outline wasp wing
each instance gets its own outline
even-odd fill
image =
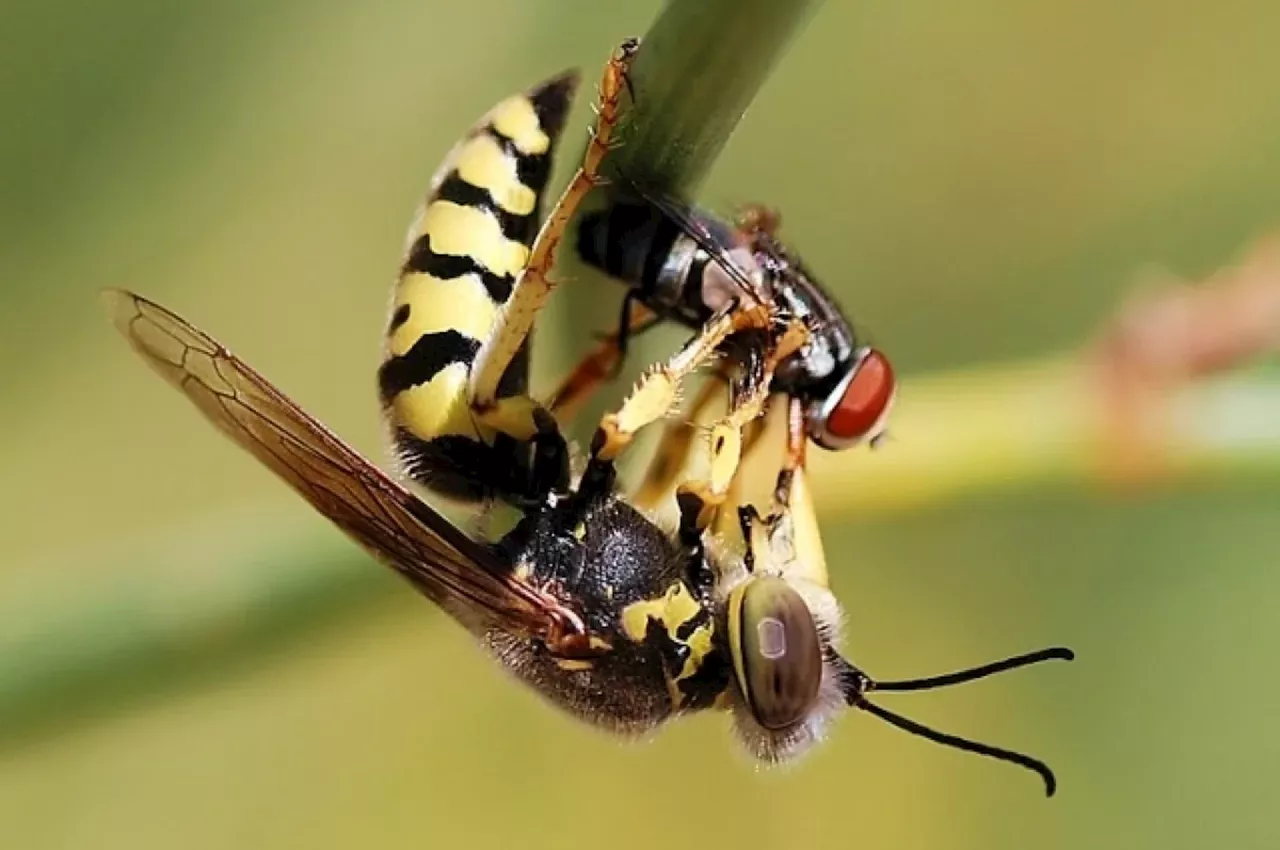
[[[108,290],[103,295],[115,325],[153,369],[188,397],[211,422],[280,477],[313,506],[379,560],[396,570],[428,597],[470,627],[498,627],[521,634],[544,636],[565,612],[557,602],[517,579],[498,552],[469,538],[332,433],[221,344],[166,309],[138,295],[120,290]]]

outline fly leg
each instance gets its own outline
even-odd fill
[[[804,403],[796,397],[789,397],[788,402],[786,442],[782,465],[775,484],[773,499],[773,510],[776,514],[790,509],[797,477],[804,478],[805,473],[807,438]],[[802,480],[801,487],[805,486]]]
[[[577,416],[583,406],[605,382],[616,377],[625,356],[627,339],[654,326],[660,319],[643,305],[636,304],[628,297],[618,329],[606,336],[583,357],[559,386],[548,404],[550,411],[563,426],[569,423]]]
[[[787,529],[790,536],[790,547],[795,557],[788,564],[788,574],[797,575],[822,586],[828,586],[825,552],[807,475],[806,462],[806,448],[808,444],[804,405],[798,398],[788,398],[787,431],[783,462],[775,484],[771,519],[774,526]]]

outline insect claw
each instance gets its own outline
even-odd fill
[[[628,69],[641,44],[641,38],[633,37],[627,39],[620,45],[615,54],[615,59],[621,67],[620,74],[622,82],[628,93],[629,97],[633,103],[636,99],[634,89]]]

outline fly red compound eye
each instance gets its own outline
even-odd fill
[[[868,347],[857,361],[833,405],[828,408],[822,427],[824,437],[819,442],[827,448],[844,448],[865,440],[874,439],[884,429],[884,423],[896,393],[896,380],[890,363],[883,353]]]

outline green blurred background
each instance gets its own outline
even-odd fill
[[[220,563],[284,571],[276,606],[225,618],[138,664],[10,706],[0,721],[0,846],[7,848],[661,846],[983,848],[1276,847],[1280,738],[1275,729],[1280,485],[1221,476],[1124,499],[1085,485],[987,496],[894,517],[825,517],[836,590],[848,606],[852,657],[882,677],[926,674],[1056,642],[1075,646],[1081,659],[946,693],[893,701],[921,721],[1044,756],[1059,772],[1060,796],[1045,802],[1033,776],[917,741],[863,717],[845,717],[825,747],[789,771],[759,774],[735,750],[724,717],[684,720],[643,745],[621,746],[552,712],[481,656],[456,626],[369,564],[250,459],[219,438],[129,354],[101,315],[93,293],[105,284],[135,287],[207,327],[366,453],[381,450],[372,378],[392,275],[409,213],[447,145],[493,101],[569,64],[594,70],[619,38],[644,32],[658,4],[527,1],[189,3],[8,0],[0,10],[0,470],[1,697],[56,677],[66,636],[124,658],[141,631],[176,633],[212,601],[233,612],[242,575],[227,577]],[[915,1],[828,4],[794,45],[729,144],[703,195],[715,207],[763,197],[785,209],[787,233],[910,378],[932,370],[1035,356],[1080,342],[1148,262],[1193,276],[1219,266],[1280,219],[1280,7],[1264,0],[1032,3]],[[552,376],[568,357],[563,299],[541,339],[540,375]],[[334,577],[323,594],[296,591],[309,564],[283,564],[309,550]],[[617,291],[574,294],[580,314],[611,309]]]

